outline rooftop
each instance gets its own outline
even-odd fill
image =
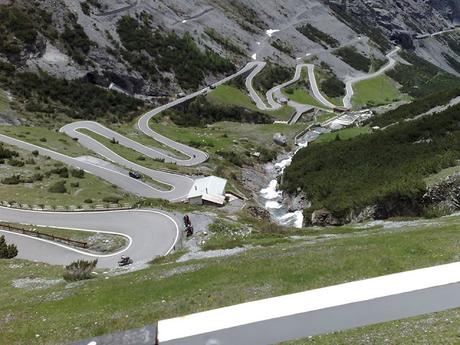
[[[208,177],[202,178],[195,180],[193,185],[188,195],[188,198],[194,198],[200,196],[206,195],[215,196],[224,196],[225,192],[225,188],[228,180],[214,176],[210,176]]]

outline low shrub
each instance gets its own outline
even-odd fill
[[[14,176],[7,177],[1,180],[2,184],[9,185],[16,185],[22,182],[20,175],[12,175]]]
[[[71,169],[70,172],[71,176],[75,177],[76,178],[84,178],[85,174],[84,170],[80,169]]]
[[[117,196],[108,196],[103,198],[103,202],[112,203],[118,203],[121,199],[121,197]]]
[[[63,277],[66,281],[78,281],[90,279],[94,276],[92,273],[95,268],[97,264],[98,260],[90,261],[83,260],[79,260],[72,263],[66,267],[66,271],[64,272]]]
[[[7,244],[7,243],[3,234],[1,237],[0,235],[0,259],[11,259],[17,256],[18,254],[18,250],[15,244]]]
[[[12,158],[13,159],[8,160],[8,164],[11,166],[16,167],[22,167],[26,164],[21,160]]]
[[[62,194],[67,192],[67,189],[65,185],[65,181],[57,181],[48,188],[48,191],[51,193],[60,193]]]

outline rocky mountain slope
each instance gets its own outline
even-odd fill
[[[4,43],[0,45],[0,57],[24,69],[35,71],[43,70],[61,78],[72,79],[82,78],[105,87],[113,83],[130,93],[151,96],[160,96],[175,93],[209,83],[245,64],[255,54],[258,59],[267,59],[285,65],[292,65],[310,53],[318,61],[327,63],[339,78],[360,73],[336,56],[330,46],[310,35],[302,34],[298,29],[307,23],[320,33],[320,37],[331,37],[340,45],[354,46],[360,53],[382,59],[390,47],[390,38],[451,73],[458,74],[454,61],[459,59],[459,47],[454,41],[460,37],[455,33],[424,40],[413,40],[414,35],[435,32],[448,28],[460,21],[460,9],[457,1],[447,0],[418,1],[414,0],[325,1],[315,0],[230,0],[79,0],[55,0],[17,1],[1,0],[0,5],[0,33]],[[280,30],[270,38],[266,33],[267,29]],[[19,18],[22,24],[18,25],[14,18]]]

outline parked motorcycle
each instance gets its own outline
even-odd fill
[[[120,261],[118,261],[118,265],[121,267],[133,264],[133,261],[130,257],[122,256]]]

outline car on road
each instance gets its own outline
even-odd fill
[[[216,89],[216,85],[213,84],[208,87],[212,90]]]
[[[130,171],[129,174],[129,176],[135,179],[139,179],[143,176],[138,172],[134,171]]]

